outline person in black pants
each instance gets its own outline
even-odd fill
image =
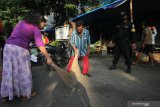
[[[116,69],[116,66],[119,60],[120,55],[122,54],[124,56],[125,60],[125,64],[127,65],[127,69],[126,71],[127,73],[131,73],[131,62],[132,64],[131,57],[132,59],[131,54],[131,46],[134,50],[136,46],[135,45],[135,37],[134,33],[130,32],[132,31],[131,28],[132,28],[131,23],[129,23],[127,16],[128,15],[124,12],[121,12],[120,17],[120,25],[119,23],[116,27],[116,33],[112,39],[115,42],[114,53],[113,65],[108,69],[110,70],[112,70]],[[111,40],[111,42],[110,45],[112,42]]]

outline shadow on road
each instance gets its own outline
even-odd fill
[[[91,107],[90,101],[87,93],[86,90],[83,86],[84,85],[79,84],[79,87],[73,92],[66,86],[61,78],[54,72],[47,71],[41,66],[35,66],[37,67],[33,67],[33,82],[34,88],[37,92],[38,94],[34,97],[29,100],[24,102],[19,99],[15,99],[12,101],[4,103],[0,102],[0,107]]]

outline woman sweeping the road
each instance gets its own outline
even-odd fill
[[[48,64],[52,64],[52,60],[47,52],[43,42],[42,40],[42,36],[40,30],[41,29],[46,25],[46,21],[42,15],[40,13],[36,12],[31,12],[31,13],[26,16],[26,17],[16,25],[11,35],[6,42],[4,49],[3,60],[4,58],[3,65],[2,77],[1,88],[1,97],[3,101],[12,100],[13,100],[14,96],[16,96],[19,98],[21,97],[27,99],[31,98],[32,94],[36,92],[32,92],[32,81],[31,66],[30,62],[29,45],[32,40],[35,40],[36,45],[44,55],[46,57],[47,61]]]

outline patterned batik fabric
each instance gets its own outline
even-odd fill
[[[31,66],[30,59],[30,55],[28,50],[15,45],[6,44],[4,49],[3,60],[4,58],[3,63],[2,79],[1,86],[1,98],[9,97],[9,100],[13,100],[14,96],[18,96],[19,97],[21,96],[29,98],[31,97],[32,81]]]

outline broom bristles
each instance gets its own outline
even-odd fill
[[[57,73],[67,86],[72,89],[73,88],[77,87],[78,83],[78,82],[74,76],[73,74],[69,73],[63,69],[57,66],[56,64],[52,63],[51,67],[53,67],[56,71]]]

